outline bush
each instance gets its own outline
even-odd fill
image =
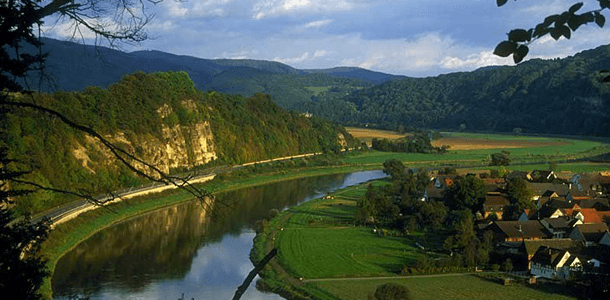
[[[374,299],[381,300],[404,300],[411,299],[410,292],[405,286],[393,283],[387,283],[377,287],[374,295]]]

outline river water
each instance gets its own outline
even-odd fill
[[[184,294],[184,299],[231,299],[253,266],[249,259],[249,253],[252,248],[256,221],[268,217],[271,209],[283,209],[311,199],[318,198],[331,191],[386,176],[380,171],[366,171],[349,174],[331,175],[280,182],[221,194],[217,196],[219,202],[226,203],[227,207],[218,205],[213,214],[206,211],[195,201],[164,208],[120,223],[101,231],[79,245],[59,260],[52,278],[52,283],[55,299],[67,299],[76,295],[99,299],[178,299]],[[254,286],[255,279],[241,299],[283,299],[277,295],[258,291]]]

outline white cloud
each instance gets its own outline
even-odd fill
[[[505,58],[499,57],[493,54],[493,51],[482,51],[477,54],[468,55],[463,59],[457,57],[447,56],[440,62],[440,66],[445,69],[455,70],[474,69],[486,66],[495,65],[503,65],[512,64],[512,57]]]
[[[304,52],[299,56],[287,58],[284,58],[276,57],[271,60],[279,62],[286,64],[296,64],[301,63],[310,58],[310,56],[309,52]]]
[[[326,0],[261,0],[254,5],[252,15],[253,19],[260,20],[267,17],[272,16],[297,13],[301,14],[305,13],[310,14],[323,14],[341,11],[345,11],[353,9],[356,5],[353,1],[343,0],[330,1]]]
[[[328,25],[333,21],[330,19],[326,19],[324,20],[319,20],[310,22],[304,25],[304,28],[320,28]]]

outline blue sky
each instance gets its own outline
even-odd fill
[[[235,0],[190,0],[182,1],[166,0],[149,9],[155,16],[146,29],[152,38],[136,46],[124,45],[123,49],[130,51],[149,49],[204,58],[222,58],[274,60],[298,68],[328,68],[340,66],[354,66],[388,73],[412,76],[433,76],[444,73],[473,70],[487,65],[512,64],[512,58],[501,58],[491,55],[495,45],[505,38],[505,34],[514,28],[530,28],[543,20],[545,16],[567,10],[576,0],[528,0],[510,1],[500,9],[494,0]],[[593,23],[582,27],[568,40],[562,37],[558,42],[548,36],[531,44],[528,59],[565,57],[587,49],[610,43],[610,24],[602,30]],[[48,22],[44,29],[46,36],[66,39],[71,33],[67,24]],[[596,0],[585,0],[581,12],[599,7]],[[86,32],[82,32],[85,38],[92,37]],[[607,9],[604,14],[610,19]]]

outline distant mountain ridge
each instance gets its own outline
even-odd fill
[[[210,90],[250,97],[257,93],[266,93],[281,107],[309,113],[348,125],[369,125],[392,129],[402,126],[406,128],[440,128],[452,130],[525,131],[544,133],[575,134],[610,136],[610,84],[602,84],[598,71],[610,69],[610,46],[603,46],[582,52],[568,58],[548,60],[533,59],[514,66],[488,66],[469,72],[460,72],[424,78],[414,78],[387,74],[354,67],[300,70],[278,62],[257,60],[204,59],[188,56],[182,56],[156,51],[141,51],[126,53],[102,47],[87,46],[44,38],[45,50],[50,53],[47,73],[55,76],[58,90],[81,90],[90,85],[105,87],[134,72],[185,71],[200,90]]]
[[[88,86],[95,86],[106,87],[111,84],[119,81],[122,76],[138,71],[150,72],[163,71],[186,71],[199,88],[206,89],[213,77],[226,71],[237,68],[244,70],[249,68],[274,74],[293,75],[305,75],[314,73],[347,78],[357,79],[374,83],[380,83],[392,79],[405,77],[366,70],[359,68],[349,68],[343,67],[330,69],[310,70],[300,70],[278,62],[272,61],[245,59],[206,59],[151,50],[129,52],[124,52],[100,46],[85,45],[47,38],[43,38],[43,51],[50,53],[47,61],[48,73],[54,75],[55,87],[47,87],[43,90],[59,90],[74,91],[81,90]]]

